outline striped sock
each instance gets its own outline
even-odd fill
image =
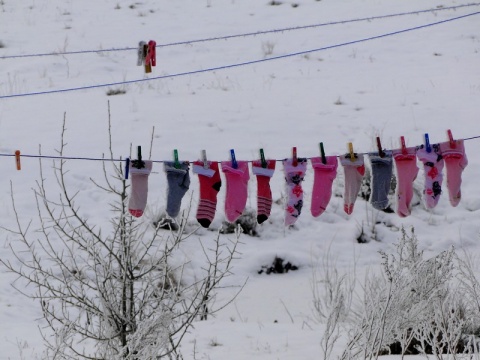
[[[221,186],[221,180],[218,167],[218,162],[208,162],[208,167],[206,170],[202,161],[195,161],[193,167],[193,172],[198,174],[200,185],[200,199],[197,211],[196,218],[202,227],[207,228],[209,227],[215,216],[217,201],[217,195]]]
[[[270,215],[272,204],[272,195],[270,185],[270,179],[273,175],[275,169],[276,161],[274,160],[267,160],[267,164],[265,168],[263,168],[260,160],[252,162],[252,172],[256,175],[257,181],[257,222],[260,224],[267,220]]]

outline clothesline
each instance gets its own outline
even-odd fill
[[[60,160],[75,160],[94,161],[115,162],[119,162],[126,161],[130,157],[120,158],[91,157],[75,156],[64,156],[33,154],[22,154],[20,151],[18,154],[14,153],[12,154],[4,153],[0,153],[0,157],[31,158],[45,159]],[[480,135],[461,139],[458,140],[468,141],[471,140],[480,139]],[[172,160],[150,160],[154,163],[164,163]],[[367,155],[372,152],[355,152],[355,154],[363,155]],[[284,158],[280,159],[268,159],[272,161],[279,162],[284,161]],[[306,157],[302,156],[300,157],[304,159],[310,160],[315,156]],[[184,160],[182,161],[192,163],[199,159],[195,160]],[[243,160],[249,163],[256,161],[257,159],[253,160]],[[425,145],[415,145],[414,147],[420,148]],[[344,155],[327,155],[332,156],[340,157]],[[395,149],[382,149],[386,151]]]

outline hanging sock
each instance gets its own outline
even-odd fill
[[[428,152],[424,146],[417,150],[417,158],[423,163],[425,176],[424,193],[424,199],[426,207],[432,209],[438,204],[442,190],[441,188],[443,179],[442,171],[444,166],[444,161],[438,144],[431,145],[431,152]]]
[[[411,215],[410,206],[413,195],[413,183],[417,176],[419,170],[416,159],[416,147],[411,147],[409,148],[393,150],[393,157],[395,162],[397,182],[396,193],[396,199],[397,199],[395,211],[401,217],[405,217]]]
[[[140,217],[143,215],[146,205],[147,201],[148,189],[148,177],[151,171],[152,167],[152,161],[144,160],[144,167],[139,169],[132,164],[135,162],[130,162],[129,169],[130,176],[131,180],[131,192],[129,200],[128,207],[130,214],[135,217]]]
[[[218,162],[207,162],[207,168],[205,168],[203,161],[195,161],[193,167],[193,172],[198,174],[200,186],[200,199],[197,211],[196,218],[202,227],[208,228],[213,220],[215,215],[217,203],[217,195],[221,186],[221,180],[218,166]]]
[[[344,210],[348,215],[352,214],[354,206],[356,200],[361,186],[362,180],[365,174],[364,157],[361,153],[357,155],[354,161],[351,160],[349,154],[340,157],[340,162],[344,169],[345,184],[344,195]]]
[[[304,158],[297,158],[297,166],[292,165],[294,159],[286,159],[282,161],[283,163],[286,182],[287,190],[287,204],[285,214],[285,226],[293,225],[297,220],[301,213],[303,205],[303,191],[301,183],[303,182],[306,172],[307,160]]]
[[[188,190],[190,185],[189,168],[189,164],[186,162],[181,162],[177,163],[169,161],[164,161],[164,169],[166,173],[168,185],[167,198],[167,205],[166,210],[168,215],[173,218],[177,216],[180,211],[182,198]],[[174,167],[176,163],[178,168]]]
[[[440,143],[440,149],[445,162],[447,182],[447,186],[449,193],[449,199],[452,206],[456,207],[459,203],[461,199],[461,192],[462,172],[468,164],[464,146],[464,140],[454,140],[454,143],[448,142]]]
[[[315,157],[310,159],[314,170],[314,180],[311,207],[311,212],[314,217],[320,216],[325,210],[331,198],[332,192],[332,185],[337,173],[338,162],[336,156],[327,156],[325,165],[323,163],[321,157]]]
[[[242,214],[245,208],[247,200],[248,190],[249,171],[248,170],[248,162],[244,161],[236,161],[238,168],[234,168],[231,161],[225,161],[221,163],[222,172],[224,172],[226,179],[226,189],[225,212],[227,220],[231,223],[235,222]]]
[[[256,175],[257,183],[257,222],[260,224],[267,220],[270,216],[272,204],[272,195],[270,185],[270,180],[273,175],[275,168],[276,164],[276,160],[266,160],[266,168],[262,167],[262,160],[257,160],[252,162],[252,172]]]
[[[388,194],[390,189],[392,174],[392,152],[387,150],[383,152],[383,157],[380,156],[378,152],[369,153],[369,157],[372,169],[371,192],[370,200],[373,207],[378,210],[385,210],[388,206]]]

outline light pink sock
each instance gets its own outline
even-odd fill
[[[133,160],[130,164],[129,170],[131,181],[131,192],[128,205],[129,211],[133,217],[140,217],[143,215],[146,205],[147,201],[148,189],[148,177],[151,171],[152,167],[152,161],[145,160],[144,162],[145,166],[143,168],[139,169],[133,166]]]
[[[364,157],[362,154],[358,154],[356,159],[352,161],[349,154],[340,157],[340,161],[344,169],[345,180],[344,199],[344,210],[348,215],[352,214],[354,206],[356,200],[361,186],[362,180],[365,174]]]
[[[332,185],[336,176],[338,163],[336,156],[326,156],[326,164],[323,164],[321,157],[315,157],[310,159],[314,170],[314,180],[311,205],[311,212],[314,217],[317,217],[324,212],[331,198],[332,192]]]
[[[222,172],[224,172],[226,179],[226,189],[225,212],[227,220],[232,223],[241,216],[246,205],[248,193],[248,186],[247,188],[249,177],[248,162],[244,161],[237,161],[238,166],[236,169],[232,167],[232,161],[225,161],[221,163]]]
[[[285,215],[285,226],[293,225],[297,220],[301,213],[303,205],[303,191],[301,183],[303,182],[305,176],[307,161],[305,158],[297,158],[297,166],[293,166],[292,159],[287,159],[283,160],[284,170],[286,182],[288,199],[287,200]]]
[[[461,191],[462,173],[468,163],[468,161],[465,152],[463,140],[454,140],[454,147],[448,142],[441,143],[440,148],[445,162],[447,182],[447,186],[449,193],[449,199],[452,206],[457,206],[461,199]]]
[[[397,202],[396,203],[396,213],[401,217],[405,217],[410,215],[410,204],[413,197],[413,183],[417,176],[419,169],[417,165],[416,151],[415,147],[406,148],[405,155],[401,149],[393,150],[393,157],[395,162],[397,182],[396,193]]]
[[[422,161],[424,168],[425,179],[424,192],[424,200],[427,208],[434,208],[438,203],[442,190],[441,188],[443,179],[442,171],[444,166],[444,161],[438,144],[432,144],[430,153],[426,151],[425,147],[421,148],[417,150],[417,156],[420,161]]]

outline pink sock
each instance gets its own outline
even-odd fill
[[[272,203],[272,195],[270,187],[270,179],[273,175],[276,163],[276,160],[267,160],[266,168],[263,168],[260,160],[252,162],[252,172],[256,175],[257,181],[257,222],[260,224],[267,220],[270,215]]]
[[[303,205],[303,190],[301,184],[303,181],[305,176],[307,161],[303,158],[297,158],[297,166],[293,166],[292,159],[287,159],[283,160],[284,170],[287,188],[287,197],[288,195],[285,217],[285,225],[289,226],[294,224],[299,216],[300,216]]]
[[[405,155],[401,149],[393,150],[393,156],[395,163],[397,180],[396,195],[397,200],[396,205],[396,213],[401,217],[405,217],[410,215],[410,204],[413,197],[413,183],[417,176],[419,169],[417,166],[416,151],[415,147],[406,148]]]
[[[431,151],[430,153],[426,151],[425,147],[417,150],[417,157],[423,163],[425,175],[424,196],[425,204],[427,208],[434,208],[438,203],[442,191],[441,189],[443,178],[442,172],[444,165],[444,161],[438,144],[431,145]]]
[[[248,162],[244,161],[237,161],[238,166],[236,169],[232,167],[231,161],[220,162],[223,173],[224,172],[226,179],[226,189],[225,212],[227,220],[232,223],[241,216],[246,205],[248,192],[247,184],[249,179]]]
[[[322,163],[321,157],[315,157],[310,159],[314,170],[314,180],[311,207],[311,212],[314,217],[317,217],[324,212],[331,198],[333,181],[336,177],[338,162],[336,156],[328,156],[326,159],[326,164]]]
[[[151,171],[152,167],[152,161],[145,160],[144,163],[145,164],[143,168],[139,169],[133,166],[133,160],[130,164],[129,173],[130,171],[131,185],[131,192],[128,205],[129,211],[133,217],[140,217],[143,215],[146,205],[147,201],[148,189],[148,177]]]
[[[364,157],[362,154],[358,154],[356,159],[352,161],[349,154],[340,157],[340,161],[344,169],[345,180],[344,201],[344,210],[348,215],[352,214],[355,202],[357,198],[361,185],[364,174],[365,174]]]
[[[440,144],[440,148],[445,162],[447,179],[447,186],[449,193],[449,199],[452,206],[457,206],[461,199],[461,183],[462,181],[461,176],[464,168],[467,166],[468,162],[465,152],[463,140],[455,140],[454,147],[451,146],[450,142],[445,142]]]

